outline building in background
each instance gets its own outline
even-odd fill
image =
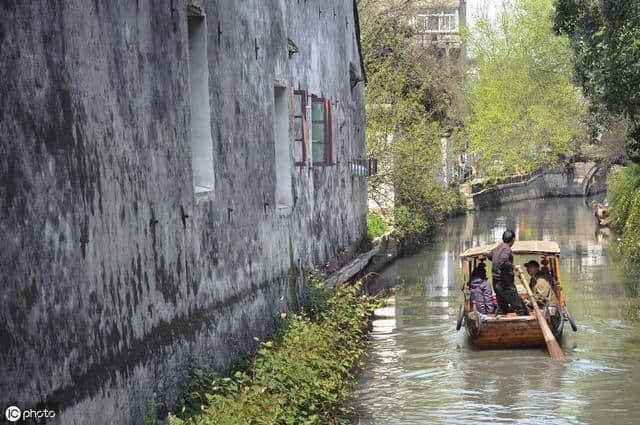
[[[464,41],[461,34],[466,25],[467,15],[467,0],[414,0],[413,5],[414,10],[411,23],[416,32],[416,36],[419,43],[426,48],[432,48],[445,57],[457,60],[463,58],[466,54]]]
[[[411,24],[415,31],[417,41],[422,46],[431,50],[444,61],[452,66],[458,66],[466,57],[465,43],[462,34],[466,26],[467,18],[467,0],[413,0],[413,14],[411,18]],[[443,165],[441,173],[439,174],[441,182],[445,185],[455,182],[464,181],[467,165],[465,161],[467,154],[455,155],[451,139],[451,131],[447,131],[441,138]],[[460,73],[461,79],[464,74]]]

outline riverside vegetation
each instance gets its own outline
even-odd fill
[[[571,77],[575,57],[566,35],[555,35],[553,29],[553,0],[515,0],[505,3],[498,18],[479,17],[469,38],[469,50],[474,64],[470,69],[465,91],[468,108],[464,120],[468,141],[468,152],[477,158],[476,171],[488,179],[527,173],[542,167],[555,165],[576,154],[580,145],[586,139],[587,102],[573,83]]]
[[[435,51],[421,47],[415,41],[415,32],[407,18],[413,13],[411,2],[390,2],[386,0],[360,0],[359,5],[363,60],[367,78],[366,95],[367,139],[367,155],[379,159],[378,174],[367,179],[369,197],[380,206],[386,219],[393,224],[396,237],[404,242],[405,247],[415,247],[428,240],[445,218],[463,207],[463,203],[457,185],[446,185],[443,175],[445,167],[441,139],[448,134],[453,140],[460,124],[463,99],[461,89],[462,71],[455,61],[440,59]],[[458,151],[454,148],[451,153],[452,159]]]
[[[624,261],[628,264],[640,264],[640,165],[631,163],[624,169],[619,172],[609,176],[608,183],[608,196],[612,214],[612,226],[622,234],[617,247]]]
[[[585,0],[556,0],[555,29],[557,33],[568,36],[578,59],[574,65],[574,75],[576,82],[582,86],[585,96],[590,100],[592,113],[594,117],[594,133],[604,136],[611,132],[619,134],[618,141],[622,148],[621,161],[627,161],[626,169],[609,177],[608,192],[612,214],[612,226],[622,234],[618,248],[626,264],[640,263],[640,92],[638,88],[640,84],[640,3],[636,0],[599,1]],[[599,141],[607,142],[607,137],[601,137]]]
[[[350,411],[345,402],[349,396],[355,369],[360,363],[364,350],[369,321],[377,302],[374,297],[360,294],[360,283],[343,286],[336,290],[323,287],[321,276],[315,275],[307,281],[307,301],[302,313],[289,315],[283,313],[278,319],[278,332],[273,340],[261,342],[255,356],[238,364],[228,377],[219,377],[212,371],[195,362],[190,371],[190,381],[184,390],[182,407],[179,412],[162,421],[156,421],[153,409],[149,409],[143,425],[185,425],[288,424],[344,424]]]
[[[389,226],[381,215],[374,213],[367,213],[367,222],[368,236],[370,240],[372,240],[383,235],[389,231]]]

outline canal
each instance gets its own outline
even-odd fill
[[[357,385],[354,406],[359,424],[636,424],[640,423],[640,301],[637,280],[625,277],[613,257],[613,236],[597,228],[591,209],[583,199],[566,198],[521,202],[453,219],[444,227],[434,243],[415,256],[400,259],[384,271],[374,284],[378,286],[393,286],[397,289],[386,306],[378,309],[373,325],[370,351]],[[456,333],[455,322],[461,299],[462,270],[458,255],[469,247],[498,240],[507,227],[516,230],[519,239],[541,239],[558,241],[562,250],[561,269],[566,299],[579,328],[576,334],[567,325],[561,343],[569,361],[566,365],[553,363],[544,349],[488,351],[473,350],[465,340],[464,329]]]

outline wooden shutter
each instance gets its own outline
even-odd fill
[[[291,87],[290,91],[291,95],[291,126],[292,134],[294,135],[293,139],[295,140],[295,89]]]
[[[296,90],[292,87],[291,91],[292,105],[291,120],[293,139],[294,144],[297,143],[302,143],[302,162],[296,162],[296,165],[304,166],[308,165],[308,128],[306,106],[306,92],[302,90]],[[302,141],[296,139],[295,128],[296,115],[295,106],[295,98],[298,94],[301,99],[302,135]]]
[[[307,96],[305,91],[300,91],[301,97],[301,106],[303,129],[303,147],[302,151],[303,157],[303,165],[307,166],[309,162],[309,157],[308,153],[309,145],[309,131],[307,119]]]
[[[325,108],[324,113],[325,126],[324,137],[324,161],[325,165],[333,165],[332,160],[332,116],[331,111],[332,104],[331,99],[324,99]]]

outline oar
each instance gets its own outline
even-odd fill
[[[526,290],[534,310],[536,318],[544,337],[547,348],[552,359],[560,361],[566,361],[565,355],[556,340],[543,315],[532,292],[520,266],[517,266],[516,269],[518,276]]]

